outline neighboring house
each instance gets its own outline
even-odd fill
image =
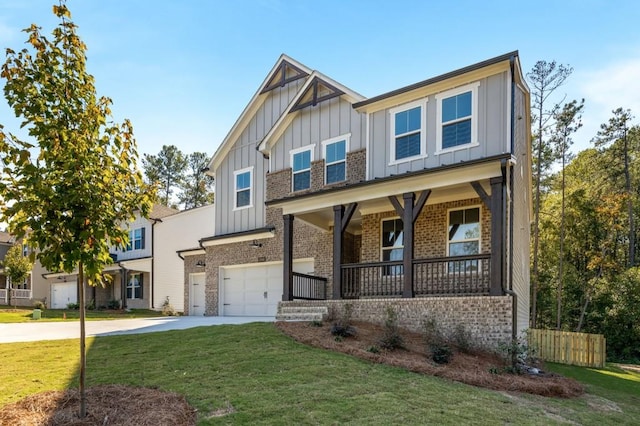
[[[530,162],[529,90],[522,76],[518,52],[512,52],[367,99],[326,76],[286,56],[280,57],[211,159],[208,172],[216,178],[215,233],[200,240],[201,249],[180,253],[185,259],[185,277],[198,272],[196,264],[205,264],[206,289],[195,296],[188,288],[184,301],[195,298],[205,305],[205,315],[275,315],[278,309],[320,305],[325,306],[352,305],[354,318],[384,320],[386,305],[397,310],[401,325],[419,330],[424,319],[436,319],[446,331],[462,325],[479,338],[489,341],[507,340],[529,326],[529,222],[531,205]]]
[[[31,287],[31,274],[23,283],[10,283],[9,277],[6,276],[2,264],[9,249],[15,245],[15,238],[8,233],[0,231],[0,304],[6,304],[10,301],[11,305],[22,306],[30,306],[32,294]],[[27,255],[26,247],[23,247],[24,255]],[[12,290],[11,294],[9,294],[11,288]]]
[[[93,301],[96,307],[120,306],[126,308],[161,309],[163,304],[167,299],[177,311],[183,311],[184,277],[183,264],[177,254],[177,250],[197,244],[198,238],[204,232],[213,232],[213,205],[193,209],[182,212],[160,205],[154,205],[148,220],[136,215],[136,220],[128,224],[130,241],[127,247],[112,250],[113,264],[105,267],[105,273],[111,279],[105,280],[104,286],[86,287],[86,303]],[[37,261],[34,270],[34,299],[46,300],[50,308],[60,309],[78,301],[77,273],[57,273],[44,270]]]

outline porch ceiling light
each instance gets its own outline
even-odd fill
[[[195,266],[201,268],[206,266],[205,262],[201,260],[200,260],[198,261],[197,261]]]

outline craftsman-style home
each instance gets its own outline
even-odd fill
[[[418,330],[425,319],[435,320],[446,332],[462,325],[481,340],[492,342],[510,339],[529,326],[529,222],[531,205],[529,91],[522,74],[518,52],[512,52],[369,98],[284,55],[280,57],[211,159],[208,172],[216,178],[215,233],[200,240],[200,247],[180,253],[185,259],[186,301],[194,299],[204,315],[282,315],[328,306],[351,305],[354,319],[384,320],[387,306],[395,308],[401,325]],[[204,275],[195,265],[205,265]],[[200,273],[201,281],[191,276]]]

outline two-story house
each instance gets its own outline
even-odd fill
[[[419,330],[423,319],[435,319],[446,331],[462,325],[479,338],[489,341],[507,340],[529,326],[529,280],[530,154],[529,91],[521,73],[518,52],[512,52],[367,99],[330,78],[286,56],[280,57],[211,159],[208,172],[216,178],[215,234],[200,240],[201,250],[185,254],[185,272],[194,272],[197,261],[205,264],[205,313],[209,315],[275,315],[279,308],[352,305],[354,318],[384,320],[386,306],[394,306],[402,325]]]
[[[102,285],[86,287],[86,301],[97,307],[114,307],[152,309],[161,309],[164,302],[168,300],[176,311],[183,311],[184,279],[183,263],[177,254],[178,250],[195,245],[203,232],[213,232],[213,204],[180,212],[156,203],[153,207],[148,219],[137,214],[134,221],[126,224],[129,232],[129,244],[123,248],[113,247],[111,251],[113,263],[105,268],[104,272],[108,277]],[[46,271],[37,261],[34,267],[33,300],[46,300],[49,307],[55,309],[62,309],[78,301],[77,273],[67,273]]]

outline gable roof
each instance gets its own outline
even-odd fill
[[[382,94],[359,102],[353,105],[356,109],[399,95],[427,86],[455,77],[490,66],[496,64],[506,61],[515,60],[518,56],[518,52],[517,50],[492,58],[443,74],[397,89]]]
[[[284,54],[282,54],[260,86],[222,142],[213,155],[208,165],[208,174],[213,176],[217,167],[228,153],[239,136],[253,116],[258,110],[269,96],[267,88],[275,84],[275,79],[280,75],[285,76],[285,85],[287,81],[285,72],[288,66],[300,73],[310,74],[312,70]],[[296,79],[301,78],[299,73]],[[279,80],[281,85],[283,80]]]
[[[278,139],[299,113],[302,108],[331,98],[337,96],[344,96],[349,102],[353,103],[361,101],[365,99],[363,96],[343,85],[319,72],[314,70],[309,76],[304,84],[263,139],[255,148],[261,152],[268,153],[274,142]],[[321,85],[328,89],[328,93],[323,96],[317,97],[317,87]],[[314,100],[310,103],[305,99],[311,90],[314,90],[316,95]]]

